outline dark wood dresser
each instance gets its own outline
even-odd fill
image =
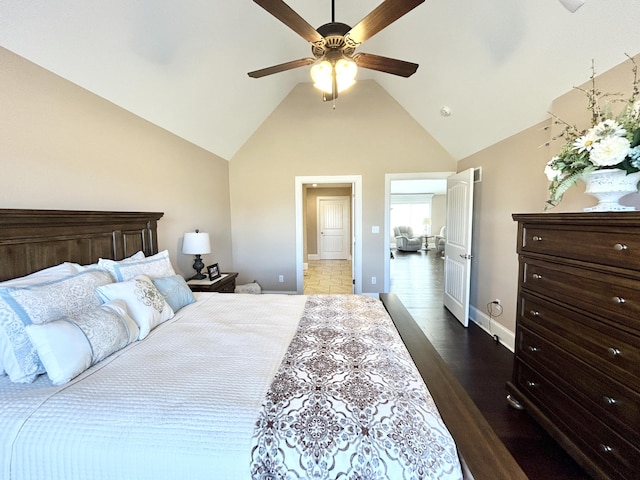
[[[540,214],[513,214],[518,223],[519,285],[514,369],[512,381],[506,384],[512,406],[525,408],[568,452],[594,478],[619,479],[640,478],[640,212],[599,212],[594,213]]]

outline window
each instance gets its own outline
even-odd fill
[[[391,203],[390,222],[393,236],[393,228],[397,226],[411,226],[415,235],[423,235],[421,234],[431,235],[431,204],[432,194],[393,194],[390,199]]]

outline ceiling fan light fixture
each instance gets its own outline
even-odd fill
[[[329,60],[323,60],[315,64],[311,68],[311,76],[315,87],[328,94],[332,94],[332,86],[333,76],[335,73],[336,79],[338,93],[350,87],[356,82],[355,78],[357,74],[357,65],[351,60],[345,58],[341,58],[333,65]]]

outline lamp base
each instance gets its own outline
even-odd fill
[[[202,261],[200,253],[195,255],[195,260],[193,266],[193,267],[196,272],[196,274],[188,280],[201,280],[207,278],[208,278],[208,276],[200,272],[204,268],[204,264]]]

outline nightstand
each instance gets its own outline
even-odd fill
[[[227,273],[222,273],[220,277],[212,281],[208,279],[200,280],[189,280],[187,283],[193,292],[209,292],[230,293],[234,293],[236,284],[236,278],[238,274],[237,272],[231,272]]]

